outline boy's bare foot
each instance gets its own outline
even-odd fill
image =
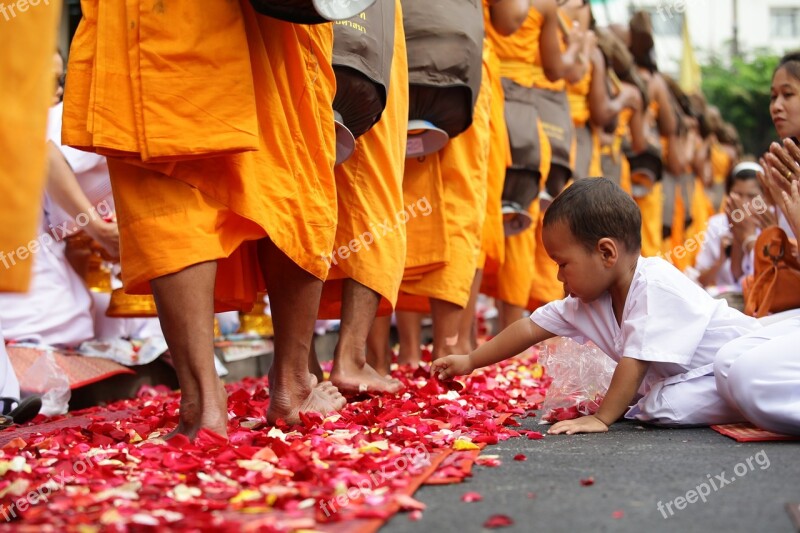
[[[381,374],[365,362],[360,365],[355,362],[346,362],[344,358],[339,358],[335,361],[330,378],[332,383],[344,394],[369,393],[386,393],[393,394],[399,392],[403,387],[403,383],[387,375]]]
[[[309,373],[304,383],[299,380],[295,383],[277,382],[270,381],[270,402],[267,412],[267,423],[275,423],[278,419],[282,419],[290,425],[301,423],[299,412],[313,412],[325,415],[342,409],[346,405],[346,400],[331,382],[319,382],[313,374]]]

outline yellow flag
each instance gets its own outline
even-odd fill
[[[683,49],[680,64],[680,73],[679,84],[681,88],[685,93],[690,94],[700,92],[701,88],[701,70],[694,53],[690,37],[688,19],[685,12],[684,14],[682,38]]]

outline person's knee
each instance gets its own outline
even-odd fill
[[[763,362],[752,353],[737,358],[729,367],[727,377],[729,393],[732,399],[742,411],[750,416],[761,412],[759,399],[762,395],[760,383],[764,381],[758,377],[763,367]]]
[[[743,355],[743,346],[739,339],[726,343],[717,353],[714,362],[714,375],[727,378],[731,367],[735,361]]]

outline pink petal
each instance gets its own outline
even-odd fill
[[[483,499],[481,494],[477,492],[468,492],[464,494],[463,494],[461,498],[462,502],[475,502],[480,501]]]
[[[510,526],[514,524],[514,522],[511,518],[506,515],[501,515],[492,515],[483,525],[483,527],[491,529]]]

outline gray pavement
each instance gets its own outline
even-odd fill
[[[675,531],[764,532],[795,532],[785,506],[786,502],[800,502],[800,442],[738,443],[707,428],[675,430],[651,428],[628,422],[614,424],[607,434],[548,436],[541,440],[515,439],[486,448],[483,453],[500,455],[502,465],[495,468],[475,466],[472,477],[457,485],[423,487],[414,496],[428,506],[419,522],[410,521],[408,514],[398,514],[382,529],[380,533],[484,531],[483,524],[493,514],[505,514],[514,521],[514,525],[497,531],[592,532],[596,531],[647,532]],[[470,503],[461,502],[461,495],[472,491],[481,493],[483,501]],[[535,419],[523,419],[521,428],[545,432]],[[677,501],[682,510],[677,508],[675,498],[687,496],[696,502]],[[705,502],[687,491],[704,491]],[[521,453],[528,457],[524,462],[514,461],[514,456]],[[584,486],[580,480],[593,477],[594,485]],[[731,482],[725,485],[717,476]]]

